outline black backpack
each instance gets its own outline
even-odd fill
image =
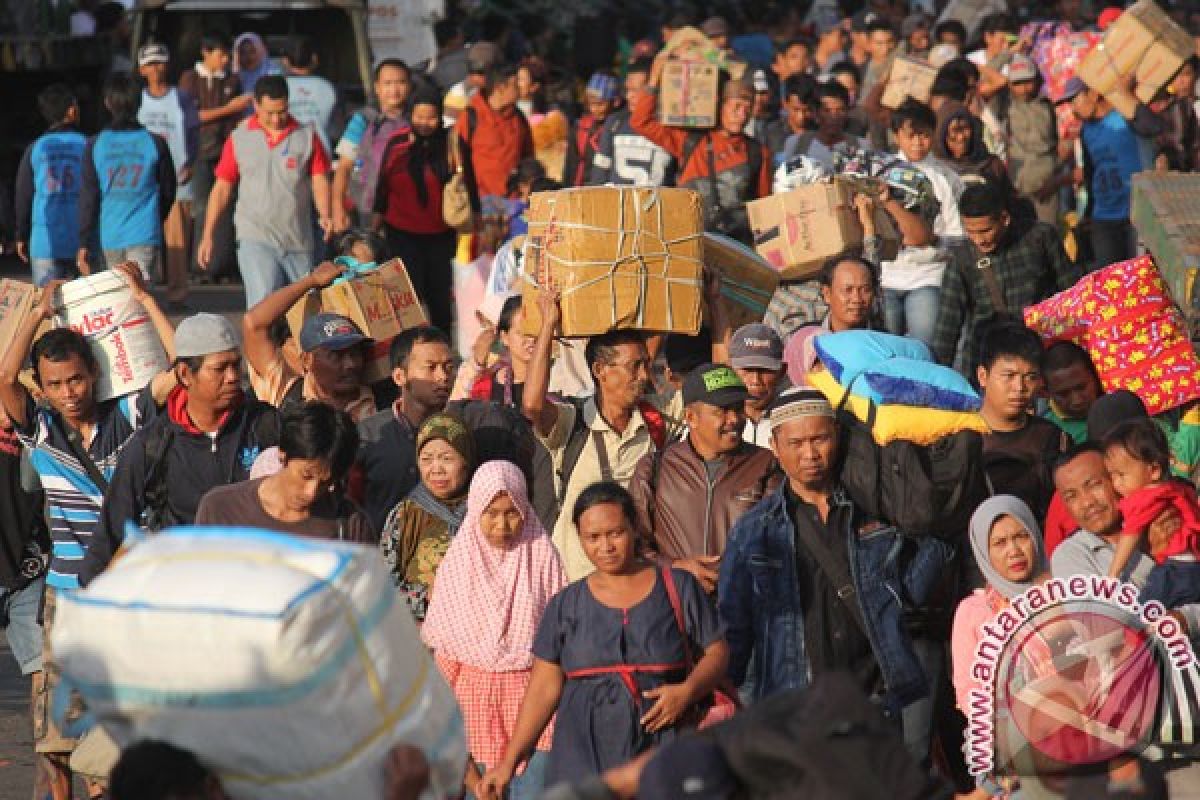
[[[954,790],[923,768],[909,753],[897,726],[885,719],[879,707],[872,703],[847,672],[819,673],[807,689],[785,691],[764,699],[707,733],[716,739],[732,771],[753,800],[950,800]]]
[[[554,470],[550,454],[537,439],[530,424],[519,410],[512,406],[491,401],[459,400],[447,404],[446,411],[460,417],[472,433],[476,451],[476,463],[481,464],[491,460],[507,460],[520,468],[526,479],[531,505],[546,530],[553,530],[558,515],[558,505],[554,487]]]
[[[869,515],[885,520],[912,536],[932,535],[955,544],[961,542],[975,509],[989,494],[983,468],[983,440],[978,432],[966,430],[945,437],[930,445],[921,445],[903,439],[879,446],[872,434],[876,406],[871,404],[867,422],[863,423],[848,411],[838,408],[838,420],[841,433],[840,472],[842,483],[857,506]]]

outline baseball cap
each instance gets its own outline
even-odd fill
[[[730,366],[710,362],[702,364],[691,371],[684,381],[682,389],[683,402],[685,406],[695,402],[700,402],[722,408],[737,406],[745,401],[749,395],[744,383]]]
[[[353,321],[342,315],[327,312],[317,314],[305,320],[300,333],[299,344],[302,352],[310,352],[321,347],[333,350],[342,350],[371,340],[363,334]]]
[[[217,314],[202,312],[182,320],[175,330],[176,358],[191,358],[240,349],[240,342],[234,326],[224,317]]]
[[[727,36],[729,32],[728,24],[725,19],[719,16],[713,16],[704,21],[701,28],[702,32],[707,36],[711,37],[720,36]]]
[[[881,18],[878,13],[863,8],[852,17],[852,31],[859,33],[865,33],[872,24]]]
[[[169,62],[169,51],[166,45],[159,43],[151,43],[140,48],[138,52],[137,62],[139,67],[151,64]]]
[[[755,95],[755,88],[752,81],[746,77],[739,79],[731,79],[726,80],[722,88],[721,95],[722,100],[739,97],[749,101],[753,102]]]
[[[664,746],[646,763],[639,779],[637,796],[643,800],[676,800],[681,797],[690,800],[722,800],[735,795],[741,787],[718,742],[695,736],[686,736]]]
[[[618,95],[618,86],[617,79],[612,75],[601,72],[597,72],[590,77],[586,89],[587,94],[591,95],[600,100],[609,101],[616,99]]]
[[[1088,88],[1081,78],[1077,76],[1073,76],[1068,81],[1060,97],[1058,102],[1068,102]]]
[[[499,47],[491,42],[475,42],[469,47],[467,55],[468,71],[472,73],[484,73],[501,60],[501,53]]]
[[[1010,82],[1018,82],[1035,80],[1038,76],[1038,72],[1036,64],[1027,56],[1015,53],[1005,68],[1005,74]]]
[[[753,323],[742,326],[733,334],[729,347],[730,364],[735,368],[778,370],[782,367],[784,345],[778,333],[766,324],[760,323]]]
[[[1099,15],[1097,19],[1097,26],[1100,31],[1105,31],[1123,14],[1123,9],[1119,7],[1106,7]]]

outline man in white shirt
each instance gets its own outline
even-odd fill
[[[177,180],[175,200],[163,224],[164,263],[167,286],[167,310],[172,313],[190,313],[186,301],[188,294],[188,270],[191,258],[193,231],[191,179],[197,154],[200,120],[196,100],[188,93],[167,83],[169,51],[164,44],[153,43],[143,46],[138,53],[138,70],[145,83],[137,119],[145,128],[165,141],[174,164]]]
[[[942,277],[950,256],[948,249],[965,239],[957,202],[965,187],[961,178],[948,166],[930,154],[936,127],[936,117],[927,106],[909,99],[892,113],[891,126],[901,156],[925,177],[931,189],[933,202],[918,202],[911,204],[931,229],[932,236],[916,241],[907,236],[896,260],[882,262],[881,282],[884,289],[886,326],[894,334],[911,336],[931,345],[937,318]],[[923,192],[917,182],[908,182],[914,191]],[[904,171],[893,169],[888,174]]]
[[[337,100],[336,88],[326,79],[316,74],[319,59],[312,39],[306,36],[297,36],[292,39],[284,59],[289,97],[289,112],[302,125],[312,125],[327,152],[331,152],[329,132]]]

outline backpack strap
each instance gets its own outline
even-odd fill
[[[756,197],[759,178],[763,163],[763,147],[754,137],[747,137],[747,160],[750,167],[746,198]]]
[[[560,514],[565,500],[569,478],[578,462],[588,438],[583,408],[585,402],[577,398],[571,398],[567,401],[575,408],[574,420],[565,445],[559,475],[559,498]]]
[[[144,503],[141,524],[152,530],[158,530],[166,526],[168,505],[166,454],[174,435],[169,419],[149,427],[144,445],[144,472],[147,476],[143,490]]]
[[[682,156],[678,165],[680,173],[685,169],[696,149],[705,137],[707,132],[705,131],[692,131],[687,134],[682,149]]]
[[[648,432],[656,448],[661,450],[667,442],[667,427],[664,415],[653,403],[645,400],[639,400],[637,406],[646,424]]]

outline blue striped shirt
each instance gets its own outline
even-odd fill
[[[80,568],[99,525],[103,493],[74,454],[67,438],[65,424],[58,413],[49,408],[35,405],[31,397],[26,417],[29,426],[17,432],[21,442],[29,451],[32,464],[39,476],[46,498],[46,515],[53,546],[46,584],[59,589],[79,588]],[[122,450],[135,431],[154,418],[157,409],[148,386],[140,392],[107,401],[98,405],[96,427],[91,441],[87,446],[88,454],[106,480],[111,480]]]

